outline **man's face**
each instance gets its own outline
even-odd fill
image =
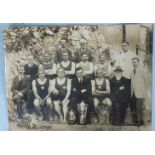
[[[85,54],[82,55],[82,60],[83,62],[87,62],[88,60],[88,56]]]
[[[81,69],[77,71],[76,70],[76,75],[78,78],[82,78],[83,76],[83,70]]]
[[[18,68],[18,73],[20,74],[24,74],[24,68],[25,67],[21,66],[19,67]]]
[[[105,61],[105,57],[104,56],[100,56],[99,59],[100,63],[104,63]]]
[[[133,67],[136,68],[137,68],[139,63],[138,60],[134,59],[135,60],[132,60]]]
[[[86,43],[85,42],[81,42],[81,44],[80,42],[81,48],[85,48],[86,47]]]
[[[63,69],[59,69],[57,73],[58,77],[62,78],[63,77],[65,76],[65,71]]]
[[[118,76],[118,78],[122,77],[122,72],[120,71],[116,71],[115,73],[116,79]]]
[[[122,46],[122,48],[123,52],[127,52],[128,50],[128,44],[127,43],[123,43]]]
[[[38,74],[38,75],[40,79],[44,79],[45,77],[45,73],[42,71],[41,70]]]
[[[32,57],[31,55],[27,57],[28,63],[32,64],[33,62],[33,55]]]
[[[68,61],[68,53],[63,53],[63,59],[64,61]]]
[[[66,40],[62,39],[64,40],[61,40],[60,44],[61,42],[61,47],[64,48],[65,48],[67,43],[66,44]]]
[[[49,56],[50,55],[46,54],[44,56],[45,61],[48,62],[49,60]]]
[[[100,78],[100,80],[103,76],[103,74],[102,70],[97,70],[96,74],[97,78]]]

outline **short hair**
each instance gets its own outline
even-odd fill
[[[57,68],[56,73],[57,75],[59,70],[63,70],[64,72],[65,74],[65,72],[64,68],[61,67]]]
[[[68,42],[67,38],[61,38],[60,43],[62,40],[66,40],[64,41]]]
[[[17,72],[19,68],[22,67],[24,68],[24,65],[23,64],[19,64],[17,67]]]
[[[75,69],[75,73],[76,72],[80,70],[84,71],[83,70],[82,67],[78,67]]]
[[[129,45],[129,42],[127,41],[123,41],[122,44],[127,43],[125,44]]]
[[[137,60],[139,63],[139,58],[137,57],[133,57],[132,60]]]
[[[64,51],[62,54],[62,56],[65,54],[69,55],[67,51]]]
[[[81,56],[85,55],[89,56],[88,55],[87,53],[82,53]]]

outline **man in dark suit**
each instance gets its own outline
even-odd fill
[[[92,51],[90,51],[87,47],[86,49],[87,42],[86,44],[86,40],[82,39],[81,41],[80,39],[80,45],[81,47],[78,52],[80,55],[80,61],[82,61],[82,56],[83,54],[87,54],[88,56],[88,61],[92,62],[93,60],[93,55]]]
[[[69,51],[67,47],[67,39],[63,38],[60,40],[60,47],[56,49],[55,56],[55,62],[58,63],[59,63],[63,60],[62,55],[64,52],[68,52],[69,54]],[[70,59],[70,53],[69,55],[69,61]]]
[[[34,62],[33,56],[32,55],[28,55],[27,58],[28,63],[24,66],[24,70],[25,70],[24,74],[28,76],[26,77],[29,77],[31,81],[32,81],[37,78],[38,68],[38,67]]]
[[[12,90],[13,96],[13,100],[14,102],[17,106],[17,110],[18,118],[21,119],[23,118],[23,105],[27,103],[27,92],[30,88],[30,79],[26,76],[24,74],[24,68],[23,66],[19,66],[18,69],[19,76],[18,74],[12,81],[11,92]]]
[[[122,68],[119,66],[117,66],[114,71],[115,72],[115,76],[110,80],[111,98],[112,102],[112,112],[111,110],[112,124],[115,125],[124,125],[125,116],[126,112],[126,110],[130,101],[130,80],[122,76],[122,72],[123,72]]]
[[[69,107],[72,109],[73,109],[77,112],[77,116],[78,118],[77,105],[78,104],[82,102],[83,102],[88,105],[87,115],[88,117],[87,116],[87,121],[91,121],[89,120],[90,118],[89,119],[90,115],[90,112],[94,113],[93,101],[92,94],[91,81],[90,79],[83,76],[83,71],[81,67],[77,67],[79,68],[76,68],[76,76],[72,81],[72,87],[71,92],[70,103]]]
[[[28,55],[27,58],[28,63],[24,66],[24,74],[29,78],[30,78],[31,83],[32,83],[32,81],[37,78],[38,68],[38,67],[34,62],[34,60],[33,55]],[[27,95],[27,100],[29,101],[28,108],[28,112],[31,113],[34,111],[34,105],[32,104],[34,99],[34,96],[32,90],[32,84],[30,86],[30,90],[29,88]]]

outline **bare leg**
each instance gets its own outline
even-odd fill
[[[68,106],[69,100],[67,100],[63,105],[63,110],[64,118],[64,122],[66,122],[66,118],[68,110]]]
[[[53,101],[54,106],[55,110],[58,114],[60,118],[60,121],[63,121],[63,116],[61,112],[61,102],[59,101]]]

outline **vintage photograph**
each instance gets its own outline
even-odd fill
[[[152,98],[152,70],[153,24],[86,24],[82,25],[74,24],[55,24],[41,25],[37,24],[21,25],[17,24],[8,28],[3,32],[4,38],[4,46],[6,58],[6,66],[5,64],[6,75],[7,95],[10,130],[15,131],[107,131],[147,131],[151,130]]]

